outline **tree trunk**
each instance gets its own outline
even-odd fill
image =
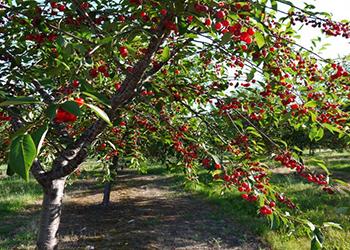
[[[109,165],[110,174],[110,178],[111,178],[106,184],[105,182],[104,190],[104,194],[102,204],[102,206],[106,206],[105,207],[109,206],[110,201],[110,197],[111,189],[116,177],[118,165],[118,157],[116,156],[114,156],[112,165]]]
[[[104,194],[103,198],[102,205],[103,206],[107,207],[109,205],[110,201],[110,194],[112,185],[112,181],[107,181],[109,182],[105,183],[104,190]]]
[[[49,188],[43,188],[44,194],[40,221],[38,237],[37,242],[37,246],[39,250],[53,250],[58,248],[58,232],[60,221],[62,205],[62,200],[64,192],[64,189],[66,178],[54,180]]]

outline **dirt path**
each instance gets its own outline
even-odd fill
[[[100,203],[102,198],[101,190],[93,188],[95,183],[84,183],[79,190],[73,191],[66,197],[60,233],[61,241],[60,249],[202,249],[265,249],[256,237],[240,230],[238,225],[232,221],[221,217],[217,208],[199,199],[169,189],[167,177],[151,175],[139,176],[127,170],[118,176],[117,184],[111,195],[112,205],[108,208],[102,208],[95,205]]]

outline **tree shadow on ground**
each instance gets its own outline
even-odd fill
[[[101,190],[90,191],[82,196],[70,197],[64,207],[60,233],[62,241],[61,249],[85,249],[90,246],[96,249],[259,249],[263,248],[263,244],[253,235],[240,229],[240,225],[221,215],[219,209],[198,198],[169,190],[170,181],[168,177],[151,175],[143,176],[137,176],[134,172],[126,171],[118,175],[117,183],[111,195],[112,204],[107,208],[98,206],[102,198]]]

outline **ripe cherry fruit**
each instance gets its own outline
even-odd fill
[[[273,211],[272,210],[269,206],[265,205],[264,206],[260,208],[260,213],[263,215],[271,215]]]
[[[82,98],[75,98],[75,102],[79,105],[77,106],[81,106],[84,105],[84,99]]]
[[[160,13],[162,16],[166,16],[167,14],[167,10],[166,9],[162,9],[160,12]]]
[[[118,82],[114,84],[115,89],[118,90],[121,88],[121,83]]]
[[[72,85],[74,88],[78,88],[80,84],[78,80],[73,80]]]
[[[221,22],[219,22],[215,24],[215,29],[218,31],[222,29],[223,25]]]
[[[125,46],[121,46],[119,49],[119,51],[122,57],[124,57],[124,58],[128,56],[128,51],[126,47]]]
[[[210,18],[207,18],[204,23],[206,26],[211,26],[212,22]]]
[[[221,19],[225,18],[226,15],[224,11],[218,11],[216,14],[216,18]]]

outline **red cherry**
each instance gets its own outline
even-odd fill
[[[272,209],[269,207],[265,205],[264,206],[260,208],[260,213],[263,215],[268,215],[272,214]]]
[[[87,2],[83,2],[80,4],[80,8],[84,10],[87,10],[90,6],[91,5]]]
[[[210,18],[209,18],[205,19],[204,25],[205,24],[207,26],[211,26],[212,22]]]
[[[296,110],[299,109],[299,105],[295,103],[290,106],[292,110]]]
[[[215,29],[218,31],[222,29],[223,25],[221,22],[219,22],[215,24]]]
[[[226,15],[224,11],[218,11],[216,14],[216,18],[221,19],[223,19]]]
[[[121,15],[122,16],[118,16],[118,21],[123,22],[125,22],[126,19],[125,16]]]
[[[224,175],[224,179],[227,183],[228,182],[231,180],[231,177],[228,175]]]
[[[257,200],[259,198],[255,195],[251,195],[249,198],[250,201],[253,202]]]
[[[66,8],[65,5],[61,4],[58,5],[58,10],[63,12],[63,10],[64,12]]]
[[[119,48],[119,51],[122,57],[124,57],[124,58],[128,56],[128,51],[126,47],[124,46],[123,46]]]
[[[255,30],[252,28],[248,28],[247,33],[252,36],[253,35],[255,34]]]
[[[51,2],[50,3],[51,7],[53,8],[57,8],[58,6],[57,2],[53,2],[55,1]]]
[[[269,204],[270,207],[272,208],[276,206],[276,203],[273,201],[272,200]]]
[[[119,83],[115,83],[114,86],[116,90],[119,90],[121,88],[121,84],[118,82]]]
[[[249,184],[247,182],[243,182],[241,185],[242,187],[246,189],[249,188]]]
[[[222,23],[224,27],[228,27],[230,24],[231,23],[227,20],[223,20]]]
[[[98,76],[98,72],[97,69],[93,68],[94,69],[91,69],[89,73],[92,78],[96,78]]]
[[[218,170],[219,169],[221,169],[221,164],[216,163],[214,166],[214,168]]]
[[[78,80],[73,80],[72,85],[74,88],[78,88],[80,84]]]
[[[183,132],[188,132],[188,125],[184,125],[180,127],[179,130]]]
[[[242,194],[241,197],[246,200],[250,199],[249,198],[249,195],[245,193],[246,194]]]
[[[220,2],[219,1],[218,6],[222,8],[223,6],[224,8],[225,4],[224,2]]]
[[[106,65],[102,65],[98,67],[98,71],[102,73],[106,72],[107,70],[107,69]]]
[[[166,9],[162,9],[160,12],[160,13],[162,16],[166,16],[167,14],[167,10]]]
[[[75,102],[79,105],[77,106],[82,106],[84,103],[84,99],[82,98],[75,98]]]

